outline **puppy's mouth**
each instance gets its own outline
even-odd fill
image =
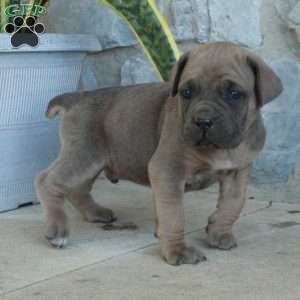
[[[235,148],[241,143],[241,139],[235,138],[237,139],[231,139],[230,138],[231,142],[226,141],[228,142],[223,141],[220,143],[216,143],[218,142],[214,141],[208,137],[202,137],[204,138],[197,139],[193,144],[194,147],[200,150],[208,150],[227,149],[231,149]]]
[[[231,149],[237,147],[240,143],[241,141],[242,140],[236,137],[228,137],[227,139],[223,137],[221,138],[216,138],[213,136],[208,135],[210,134],[205,134],[201,134],[196,136],[195,135],[188,137],[187,136],[186,142],[193,147],[199,150],[210,150],[227,149]]]
[[[217,144],[212,142],[208,139],[207,138],[203,138],[199,140],[194,143],[194,146],[200,149],[220,149],[221,147],[221,146]]]
[[[222,147],[216,143],[212,141],[209,135],[209,132],[205,130],[202,130],[201,134],[196,137],[193,142],[194,146],[195,147],[203,149],[218,149]]]

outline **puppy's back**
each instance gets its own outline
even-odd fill
[[[143,98],[147,97],[147,91],[160,90],[165,90],[165,84],[157,83],[150,83],[148,84],[142,84],[133,86],[119,87],[113,87],[105,88],[89,91],[85,91],[65,93],[57,96],[52,99],[49,103],[46,111],[46,115],[48,118],[52,118],[58,114],[69,110],[76,104],[83,103],[92,105],[109,106],[114,105],[118,102],[130,101],[131,98],[139,97],[142,103]],[[103,105],[106,103],[108,105]],[[143,92],[146,91],[146,94]]]

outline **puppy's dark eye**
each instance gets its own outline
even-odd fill
[[[186,88],[184,89],[180,92],[181,96],[185,99],[191,99],[193,94],[192,91],[192,89],[190,88]]]
[[[228,102],[234,102],[238,101],[242,99],[244,95],[243,93],[235,89],[230,88],[226,90],[223,96],[223,99]]]

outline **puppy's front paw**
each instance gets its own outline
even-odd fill
[[[207,241],[210,247],[217,248],[224,250],[229,250],[237,246],[237,244],[235,238],[232,233],[220,233],[212,231],[208,231]]]
[[[68,241],[69,232],[66,226],[62,224],[52,224],[47,226],[47,229],[45,237],[50,243],[52,246],[58,248],[62,248],[66,246]]]
[[[184,245],[179,245],[181,246],[175,246],[171,248],[164,251],[163,251],[162,255],[166,262],[171,265],[176,266],[183,264],[196,264],[200,262],[205,261],[207,260],[204,254],[200,251],[192,247],[188,247]]]

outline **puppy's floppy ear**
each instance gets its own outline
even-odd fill
[[[184,53],[186,54],[183,54],[173,68],[171,75],[170,82],[171,80],[171,96],[174,97],[178,92],[178,87],[182,73],[188,60],[189,53]]]
[[[282,84],[280,79],[274,72],[262,59],[257,56],[253,54],[249,54],[247,57],[247,61],[251,68],[254,74],[255,78],[255,91],[257,102],[258,109],[260,108],[265,104],[271,101],[279,95],[280,95],[283,89]]]

